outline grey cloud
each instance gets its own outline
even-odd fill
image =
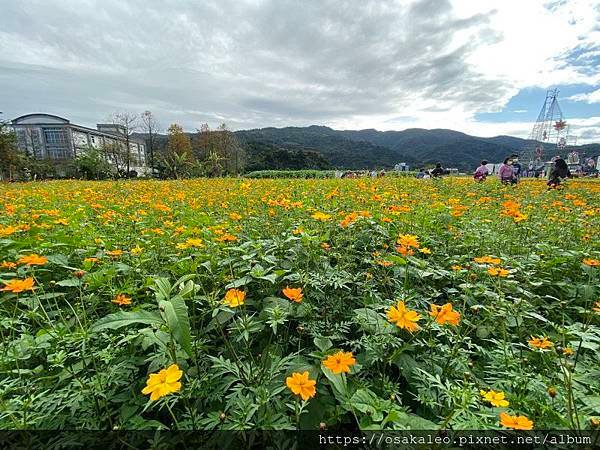
[[[356,116],[387,115],[405,116],[418,100],[434,99],[442,111],[459,106],[467,110],[488,109],[499,106],[497,101],[513,89],[503,81],[481,75],[465,61],[477,46],[503,38],[498,32],[489,28],[486,14],[456,19],[448,0],[418,0],[407,6],[405,2],[383,0],[325,1],[261,0],[244,2],[236,0],[185,2],[174,0],[67,0],[51,2],[24,0],[5,3],[0,20],[0,108],[7,116],[36,111],[56,112],[90,125],[118,109],[139,110],[152,109],[166,126],[174,120],[191,129],[205,120],[212,124],[225,120],[234,128],[335,122]],[[456,48],[450,45],[455,33],[468,33],[467,43]]]

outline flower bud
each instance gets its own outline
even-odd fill
[[[219,417],[219,419],[222,423],[226,418],[226,417],[225,413],[221,413]]]
[[[555,398],[557,394],[556,388],[552,386],[549,386],[547,390],[548,395],[552,398]]]
[[[327,427],[326,423],[322,422],[319,425],[320,430],[325,430]]]

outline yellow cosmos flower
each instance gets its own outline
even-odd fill
[[[305,401],[315,396],[316,394],[316,381],[309,379],[309,375],[308,370],[302,373],[294,372],[291,377],[286,377],[286,384],[289,389],[296,395],[300,396]]]
[[[326,214],[322,212],[316,212],[310,216],[312,217],[312,218],[319,221],[327,221],[331,219],[331,215]]]
[[[183,373],[179,368],[177,364],[173,364],[166,369],[163,369],[157,373],[150,374],[147,380],[146,385],[142,391],[144,395],[150,394],[150,400],[154,401],[172,393],[177,392],[181,389],[182,385],[180,381]]]
[[[504,392],[497,392],[492,390],[488,391],[481,390],[480,395],[488,402],[494,406],[499,407],[505,407],[509,406],[509,401],[505,400],[505,396]]]
[[[500,415],[500,424],[505,427],[517,430],[529,430],[533,429],[534,423],[525,416],[517,416],[519,415],[512,416],[501,411]]]
[[[356,361],[352,353],[353,352],[346,352],[341,351],[329,356],[322,362],[324,366],[330,370],[335,374],[344,373],[350,373],[350,366],[355,365]]]
[[[302,289],[300,288],[293,288],[287,287],[282,290],[285,297],[289,298],[288,299],[297,303],[301,303],[303,296]]]
[[[400,328],[405,329],[410,332],[413,332],[419,329],[417,322],[421,317],[416,311],[407,309],[403,301],[398,301],[397,306],[391,306],[387,312],[387,318],[389,322],[393,323]]]
[[[226,294],[223,300],[224,303],[231,307],[237,307],[243,305],[245,300],[246,294],[245,292],[237,289],[229,289]]]

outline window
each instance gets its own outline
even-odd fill
[[[52,146],[68,146],[68,138],[67,131],[63,129],[45,129],[44,133],[47,145]]]
[[[47,154],[50,159],[68,159],[72,157],[68,133],[66,129],[58,128],[50,128],[48,129],[44,129],[44,137],[46,142]]]

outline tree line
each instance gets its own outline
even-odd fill
[[[173,123],[167,129],[166,139],[161,133],[162,128],[151,111],[146,111],[140,114],[125,112],[116,113],[111,116],[110,123],[118,126],[123,136],[123,140],[106,143],[99,148],[89,147],[77,154],[73,159],[62,161],[38,158],[34,147],[33,152],[19,150],[16,134],[11,130],[9,122],[0,122],[0,178],[7,180],[20,180],[62,177],[92,179],[123,178],[135,177],[139,175],[132,168],[144,165],[149,168],[146,175],[161,178],[182,178],[203,176],[214,177],[229,175],[237,175],[244,172],[247,161],[245,148],[240,143],[233,132],[224,124],[213,130],[207,124],[203,124],[192,134],[186,133],[179,124]],[[145,164],[138,160],[136,155],[131,150],[131,143],[141,138],[145,143]]]

